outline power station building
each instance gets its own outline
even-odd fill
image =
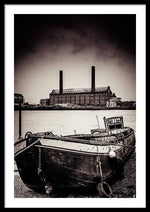
[[[92,66],[91,75],[91,88],[82,88],[76,89],[78,88],[72,89],[63,89],[63,71],[60,71],[60,73],[59,78],[60,76],[59,83],[59,89],[55,90],[51,90],[53,91],[49,94],[49,105],[62,104],[64,104],[69,103],[74,105],[89,106],[94,106],[107,107],[108,103],[112,98],[116,98],[116,95],[110,90],[110,86],[104,87],[95,87],[95,66]]]

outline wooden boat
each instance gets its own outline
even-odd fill
[[[134,130],[129,127],[124,127],[122,116],[118,117],[104,118],[105,129],[100,129],[100,128],[92,130],[90,134],[77,134],[65,136],[59,136],[55,135],[51,132],[42,132],[33,134],[29,132],[26,133],[25,138],[21,139],[14,144],[15,151],[14,156],[21,179],[27,187],[34,189],[45,189],[46,193],[50,193],[52,187],[77,187],[81,186],[86,187],[96,187],[100,193],[102,189],[106,196],[110,196],[112,192],[110,187],[106,181],[113,176],[122,176],[123,172],[123,165],[126,160],[134,150],[135,144],[135,137]]]

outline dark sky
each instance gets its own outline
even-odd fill
[[[91,66],[95,64],[96,70],[96,87],[106,86],[110,85],[113,92],[114,92],[124,100],[135,100],[135,87],[136,83],[135,62],[136,47],[135,42],[135,15],[15,15],[15,92],[22,93],[24,96],[26,101],[38,103],[41,98],[47,98],[53,88],[58,88],[59,81],[59,70],[63,70],[64,78],[64,88],[86,87],[90,87],[90,76]],[[38,85],[38,89],[34,88]]]

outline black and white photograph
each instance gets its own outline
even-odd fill
[[[14,200],[32,199],[38,202],[43,199],[48,201],[57,200],[71,201],[81,199],[89,201],[93,199],[98,201],[98,207],[101,207],[103,201],[110,199],[117,201],[125,200],[134,201],[137,197],[137,167],[138,153],[137,110],[138,106],[137,97],[137,25],[138,17],[135,12],[113,13],[109,12],[105,13],[77,12],[61,12],[57,9],[55,13],[18,12],[14,12],[13,18],[14,22],[13,28],[14,32],[13,43],[14,51],[13,66],[14,70],[13,77],[13,136],[12,140],[13,146],[13,173],[13,196]]]

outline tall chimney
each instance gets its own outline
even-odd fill
[[[63,92],[63,72],[64,71],[60,70],[60,75],[59,88],[60,94],[64,93]]]
[[[92,79],[91,92],[93,92],[94,94],[95,90],[95,66],[92,66],[92,70],[91,75]]]

